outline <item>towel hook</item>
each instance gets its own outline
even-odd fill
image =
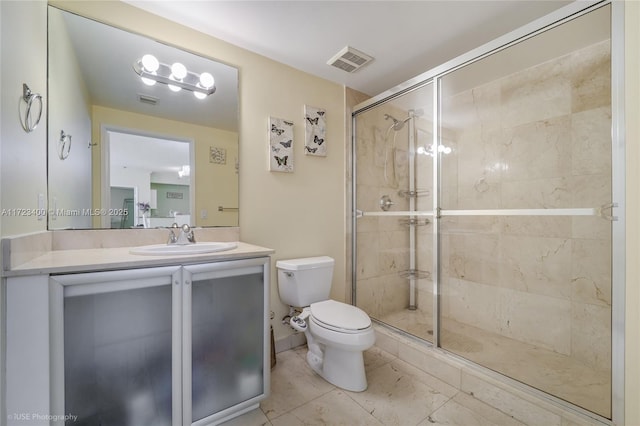
[[[68,158],[71,148],[71,140],[72,136],[68,134],[65,134],[64,130],[61,130],[60,135],[59,146],[59,150],[58,154],[60,159],[64,160]]]
[[[33,93],[27,84],[23,83],[23,97],[20,99],[26,103],[26,110],[23,119],[22,114],[22,109],[19,107],[19,116],[22,127],[28,133],[34,130],[38,125],[42,116],[43,105],[42,96],[37,93]],[[35,100],[39,101],[39,105],[37,117],[34,123],[32,115],[33,110],[32,109]]]

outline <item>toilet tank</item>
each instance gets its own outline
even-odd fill
[[[329,299],[332,279],[333,268],[335,262],[333,258],[326,256],[303,258],[276,261],[276,265],[278,276],[278,286],[280,298],[282,302],[290,306],[299,307],[305,307],[313,303]]]

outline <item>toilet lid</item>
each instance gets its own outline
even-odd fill
[[[354,306],[332,300],[321,301],[310,305],[311,313],[314,319],[329,326],[346,330],[360,330],[368,328],[371,324],[369,316],[362,310]]]

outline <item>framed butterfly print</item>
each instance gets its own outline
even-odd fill
[[[305,119],[305,146],[304,150],[306,155],[323,156],[327,156],[327,146],[325,138],[326,130],[326,110],[306,105],[304,106]]]
[[[269,170],[280,172],[293,172],[293,130],[294,122],[279,118],[269,117]]]

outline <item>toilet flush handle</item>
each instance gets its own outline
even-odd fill
[[[287,276],[289,278],[293,277],[295,275],[291,272],[287,271],[284,272],[285,276]]]

